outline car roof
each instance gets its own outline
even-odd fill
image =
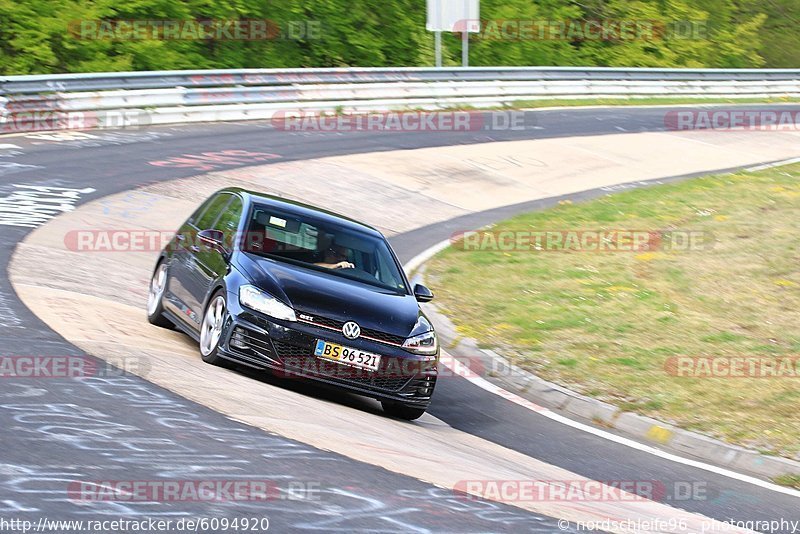
[[[227,192],[240,194],[244,200],[250,203],[254,202],[276,208],[288,213],[304,217],[314,218],[320,221],[339,225],[351,229],[383,237],[382,233],[372,226],[340,214],[311,205],[260,192],[233,187],[223,189],[218,192]]]

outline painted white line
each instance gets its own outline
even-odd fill
[[[18,146],[13,144],[0,144],[0,149],[19,149],[22,148]]]
[[[482,389],[552,420],[573,428],[630,448],[670,461],[713,473],[787,495],[800,498],[800,491],[785,487],[754,477],[702,462],[685,458],[627,438],[572,420],[500,387],[475,374],[465,365],[447,353],[443,353],[440,362],[454,373],[464,378]],[[449,238],[430,247],[407,262],[403,267],[409,275],[432,257],[450,245]]]
[[[432,246],[415,256],[404,265],[404,269],[409,277],[410,278],[414,271],[431,258],[438,253],[448,247],[451,243],[450,239],[447,239]]]
[[[743,169],[748,172],[753,172],[767,169],[796,163],[800,163],[800,157],[796,158],[765,164]]]
[[[694,460],[688,459],[618,435],[575,421],[534,403],[500,387],[475,374],[465,365],[455,358],[445,353],[439,360],[454,373],[464,378],[484,390],[537,413],[547,418],[565,425],[630,448],[656,456],[660,458],[703,470],[795,497],[800,497],[800,491],[778,485],[750,476]]]

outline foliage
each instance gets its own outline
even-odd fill
[[[421,0],[267,0],[256,2],[240,0],[128,0],[0,0],[0,74],[203,68],[238,68],[432,65],[434,59],[433,36],[425,30],[425,3]],[[752,0],[591,0],[581,3],[564,0],[482,0],[481,13],[483,21],[551,21],[646,20],[667,27],[681,21],[704,25],[706,34],[677,35],[674,31],[654,38],[620,39],[551,38],[493,39],[482,33],[471,35],[471,65],[588,65],[674,67],[725,67],[798,66],[800,38],[793,28],[800,11],[797,0],[771,0],[767,3]],[[120,20],[175,20],[182,21],[217,20],[267,20],[285,33],[269,39],[118,39],[81,37],[81,23]],[[444,34],[444,64],[460,64],[460,34]]]

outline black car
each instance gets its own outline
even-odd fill
[[[417,303],[432,300],[433,294],[419,283],[412,288],[398,260],[384,236],[373,227],[318,208],[243,189],[229,188],[216,192],[195,211],[160,254],[150,286],[147,308],[150,323],[167,327],[174,325],[199,341],[202,360],[214,364],[233,362],[287,376],[311,380],[381,400],[385,412],[410,421],[421,416],[429,404],[436,384],[439,349],[434,328]]]

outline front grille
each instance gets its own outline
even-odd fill
[[[372,387],[389,391],[398,391],[409,381],[409,377],[380,377],[376,376],[368,383],[369,387]]]
[[[300,346],[278,341],[273,341],[274,345],[279,357],[284,360],[294,358],[307,357],[311,356],[313,352],[309,346]]]
[[[405,340],[405,338],[401,336],[394,335],[379,331],[370,329],[362,329],[362,336],[368,337],[382,342],[391,344],[396,345],[402,345]]]
[[[405,337],[391,334],[377,330],[361,328],[361,337],[366,337],[371,338],[380,342],[396,345],[402,345],[405,340]],[[313,317],[312,321],[300,319],[305,323],[325,327],[329,329],[341,331],[345,321],[341,321],[304,312],[299,312],[299,314],[305,315]]]
[[[344,322],[319,316],[304,314],[313,317],[313,321],[309,321],[310,323],[337,329],[341,329],[344,323]]]
[[[266,337],[251,330],[240,326],[236,326],[229,341],[229,346],[236,351],[255,358],[264,362],[274,362],[279,361]]]
[[[352,385],[368,389],[380,390],[388,392],[395,392],[400,390],[414,377],[380,374],[387,369],[389,357],[382,357],[381,368],[374,372],[364,369],[341,364],[336,362],[315,357],[311,346],[300,346],[278,341],[274,341],[275,348],[287,371],[292,371],[298,374],[323,378],[339,383]]]

